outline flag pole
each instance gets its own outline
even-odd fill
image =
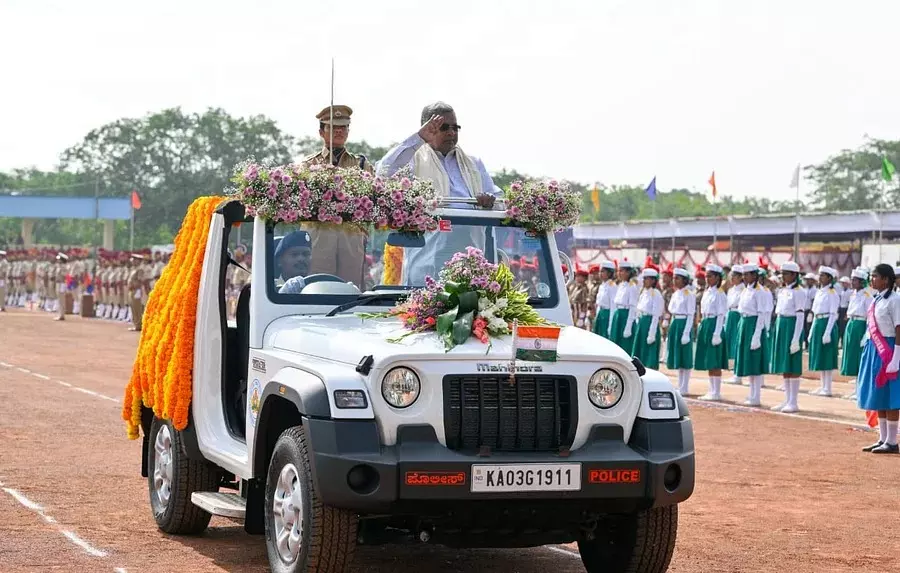
[[[795,214],[794,237],[794,253],[793,255],[795,263],[800,264],[799,247],[799,217],[800,195],[800,182],[798,176],[797,180],[795,202]]]
[[[718,265],[717,250],[717,233],[718,211],[718,205],[717,198],[715,195],[713,202],[714,208],[714,222],[713,243],[713,247],[714,263]]]
[[[131,203],[130,239],[130,245],[129,250],[133,252],[134,248],[134,234],[135,214],[135,210],[134,208],[133,197]]]

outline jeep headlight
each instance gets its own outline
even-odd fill
[[[410,369],[403,367],[399,367],[393,369],[386,374],[382,382],[382,395],[387,403],[396,408],[405,408],[413,404],[419,396],[421,386],[418,376]]]
[[[588,395],[591,402],[597,407],[603,409],[607,409],[616,405],[622,397],[624,390],[624,385],[622,377],[615,371],[608,369],[601,369],[592,375],[588,385]]]

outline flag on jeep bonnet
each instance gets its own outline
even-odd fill
[[[518,326],[514,334],[514,352],[516,360],[539,361],[546,361],[555,362],[557,358],[557,346],[561,328],[552,326]]]

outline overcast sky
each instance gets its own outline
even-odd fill
[[[228,0],[80,1],[0,0],[0,59],[4,80],[0,98],[0,170],[31,166],[53,168],[61,151],[106,122],[180,105],[191,112],[218,105],[234,115],[266,114],[295,136],[316,134],[315,113],[329,103],[331,57],[336,58],[336,101],[354,108],[351,139],[385,145],[415,132],[422,105],[441,98],[455,107],[462,128],[460,145],[495,171],[507,166],[531,174],[610,184],[646,184],[656,174],[659,188],[688,187],[703,191],[714,168],[720,194],[788,199],[793,165],[818,161],[841,149],[862,144],[864,136],[900,139],[900,115],[894,113],[900,81],[894,65],[900,1],[785,0],[742,2],[723,0],[464,1],[444,2],[376,0],[239,2]]]

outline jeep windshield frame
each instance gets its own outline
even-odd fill
[[[375,293],[391,295],[374,300],[366,306],[393,307],[412,290],[419,286],[387,285],[378,285],[371,291],[362,291],[357,294],[330,294],[279,293],[276,284],[275,265],[275,224],[267,220],[265,231],[265,277],[267,298],[273,303],[279,305],[338,306]],[[529,304],[536,308],[554,308],[559,304],[560,296],[557,286],[557,277],[561,270],[554,268],[550,244],[546,232],[530,236],[540,244],[538,264],[541,269],[552,269],[544,274],[549,293],[547,297],[529,297]],[[447,210],[440,214],[442,220],[449,220],[451,225],[464,226],[482,226],[488,231],[498,228],[523,229],[520,225],[510,223],[496,216],[475,216],[459,214],[460,210]],[[485,257],[493,263],[497,263],[496,233],[486,231]],[[396,293],[386,293],[385,290],[396,290]]]

